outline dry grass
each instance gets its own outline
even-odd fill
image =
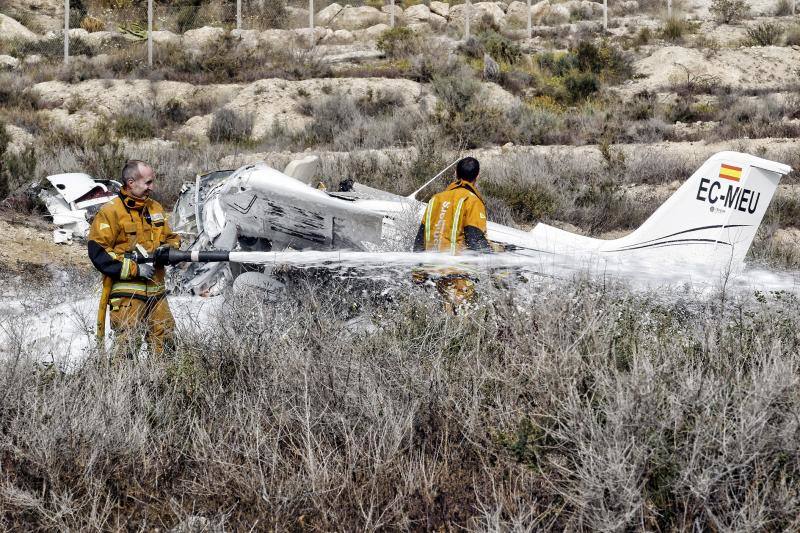
[[[0,522],[5,528],[44,529],[168,528],[188,521],[227,528],[346,530],[467,528],[472,529],[796,529],[799,413],[797,299],[783,294],[694,302],[671,300],[582,283],[533,286],[529,299],[484,289],[484,305],[463,319],[447,318],[424,294],[403,289],[370,301],[353,295],[376,288],[356,281],[346,288],[297,282],[294,297],[276,306],[250,299],[229,302],[212,327],[181,331],[175,357],[109,369],[91,360],[67,375],[30,364],[24,349],[1,365],[0,446],[4,476]],[[364,316],[378,328],[369,335],[344,326],[355,315]]]

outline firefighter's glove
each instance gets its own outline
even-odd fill
[[[154,264],[157,266],[162,266],[169,265],[169,256],[170,246],[166,245],[160,245],[154,253]]]
[[[138,277],[152,279],[155,272],[155,268],[152,264],[148,263],[142,263],[137,265],[138,267]]]

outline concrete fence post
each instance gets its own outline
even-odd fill
[[[148,64],[149,68],[153,68],[153,35],[152,37],[153,29],[153,0],[148,0],[148,23],[147,40],[148,60]]]
[[[310,30],[309,45],[313,48],[315,42],[314,33],[315,25],[314,14],[315,16],[314,7],[314,0],[309,0],[309,26]]]
[[[64,4],[65,8],[64,23],[64,64],[67,65],[69,61],[69,28],[70,8],[70,4],[69,0],[65,0]]]
[[[531,0],[527,0],[527,35],[528,39],[532,39],[532,27]]]
[[[390,5],[390,27],[394,29],[395,23],[395,14],[394,10],[395,4],[395,0],[391,0]]]
[[[667,13],[668,19],[671,19],[672,17],[672,0],[667,0],[667,6],[668,10]]]
[[[607,0],[603,0],[603,27],[604,31],[608,31],[608,9]]]
[[[236,29],[241,31],[242,27],[242,14],[241,7],[242,9],[241,0],[237,0],[236,5]]]
[[[465,12],[465,22],[464,41],[468,40],[470,36],[470,28],[471,8],[472,8],[470,0],[466,0],[464,14]]]

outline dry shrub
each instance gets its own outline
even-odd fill
[[[786,16],[792,14],[792,7],[791,2],[795,0],[777,0],[774,12],[775,16]]]
[[[29,362],[30,346],[19,342],[16,356],[1,363],[4,480],[0,490],[0,524],[9,529],[186,528],[356,530],[392,529],[571,530],[796,529],[800,506],[795,495],[798,463],[798,331],[797,298],[786,293],[698,300],[661,293],[634,294],[607,283],[540,281],[499,293],[480,283],[481,305],[469,316],[452,319],[418,289],[365,280],[333,281],[323,274],[298,276],[292,297],[275,306],[253,296],[231,297],[208,327],[180,330],[175,356],[108,368],[93,359],[66,374]],[[367,334],[345,324],[354,317],[364,317],[376,327]]]
[[[779,24],[768,22],[763,22],[748,28],[746,32],[747,36],[746,43],[751,46],[769,46],[777,44],[780,40],[783,33],[783,27]]]
[[[329,146],[336,151],[348,151],[362,149],[382,148],[406,144],[412,141],[415,133],[425,121],[425,117],[405,107],[402,96],[389,91],[374,91],[370,88],[363,97],[355,97],[347,94],[333,93],[315,101],[306,99],[300,103],[300,110],[313,119],[295,139],[300,147],[313,146]]]
[[[748,3],[744,0],[712,0],[709,10],[719,23],[728,24],[735,24],[739,22],[743,19],[749,16],[750,10]]]
[[[402,58],[412,56],[420,51],[421,43],[421,38],[410,29],[402,26],[397,26],[383,32],[379,37],[376,44],[378,49],[385,53],[388,58]]]
[[[787,31],[785,39],[787,46],[800,46],[800,25],[795,24],[794,26],[790,27]]]
[[[106,25],[103,21],[98,18],[91,16],[87,16],[82,19],[80,23],[80,27],[90,33],[104,31],[106,27]]]
[[[240,143],[249,141],[253,130],[253,118],[250,114],[239,112],[227,108],[223,108],[214,113],[212,121],[208,131],[208,137],[213,142],[227,142]]]

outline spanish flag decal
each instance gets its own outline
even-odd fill
[[[721,164],[719,175],[720,178],[729,180],[737,182],[740,180],[742,173],[742,168],[726,164]]]

